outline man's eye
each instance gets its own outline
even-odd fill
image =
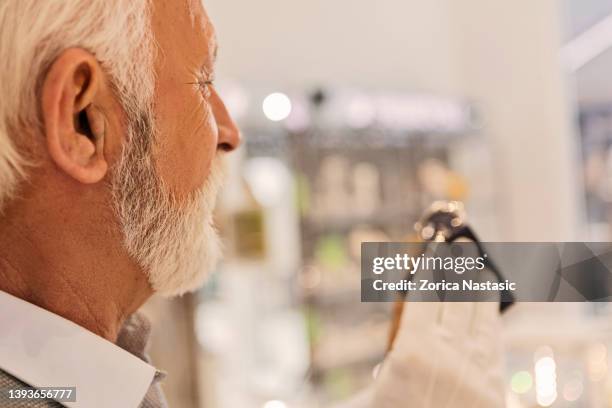
[[[205,98],[209,98],[211,93],[211,87],[214,86],[214,80],[202,80],[197,82],[197,84],[200,90],[204,96]]]

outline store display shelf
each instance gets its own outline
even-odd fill
[[[303,229],[318,231],[348,230],[358,225],[382,225],[397,224],[398,220],[404,220],[411,224],[418,220],[419,214],[417,211],[409,211],[395,208],[397,209],[381,209],[369,214],[361,215],[352,215],[338,214],[328,216],[310,215],[303,217],[302,222]]]

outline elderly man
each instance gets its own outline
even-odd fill
[[[0,407],[54,407],[123,408],[167,406],[158,386],[163,375],[150,365],[144,353],[149,323],[135,311],[154,293],[171,297],[199,288],[219,256],[219,246],[211,215],[220,183],[221,159],[240,144],[240,134],[213,85],[217,46],[215,32],[199,0],[0,0]],[[441,334],[467,342],[476,327],[471,318],[477,309],[454,309],[454,322],[461,321],[451,332],[440,330],[438,305],[406,313],[404,327],[414,327],[418,337],[403,330],[376,387],[360,400],[371,406],[404,406],[405,401],[444,401],[449,407],[459,394],[470,405],[497,406],[499,393],[473,390],[462,394],[462,384],[454,384],[450,394],[441,393],[434,379],[452,377],[451,370],[429,370],[439,358],[461,360],[464,374],[481,374],[467,359],[480,351],[473,344],[431,342]],[[420,351],[438,354],[434,360],[414,356],[422,344],[430,345]],[[417,399],[422,381],[428,381],[427,395]],[[481,321],[493,324],[496,315],[488,313]],[[407,370],[409,361],[418,363]],[[47,391],[44,387],[66,388]],[[436,393],[443,397],[427,400]]]
[[[129,317],[155,292],[168,296],[179,295],[198,287],[218,257],[219,247],[211,216],[220,179],[220,160],[240,144],[240,134],[213,85],[217,46],[214,30],[199,0],[93,0],[0,0],[0,203],[0,386],[2,390],[54,385],[75,387],[79,407],[135,407],[145,398],[144,406],[158,406],[162,403],[156,387],[148,387],[161,376],[142,359],[146,324],[140,316]],[[8,406],[56,406],[50,402],[20,402],[16,398]]]

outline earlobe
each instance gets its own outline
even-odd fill
[[[79,182],[88,184],[97,183],[104,178],[108,170],[108,164],[104,155],[105,129],[105,118],[103,112],[94,106],[101,90],[101,69],[94,56],[84,50],[75,48],[64,51],[52,65],[43,83],[41,108],[48,154],[60,170]]]

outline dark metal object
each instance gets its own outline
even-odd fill
[[[444,242],[451,243],[460,239],[470,241],[474,243],[480,255],[485,257],[487,267],[493,272],[497,279],[501,282],[505,280],[501,272],[490,258],[485,256],[485,252],[482,244],[475,234],[466,222],[466,214],[464,206],[461,202],[453,201],[436,201],[425,212],[420,221],[416,223],[415,228],[421,239],[426,242]],[[514,297],[512,293],[508,291],[503,291],[500,306],[500,312],[503,312],[511,306],[514,302]]]

